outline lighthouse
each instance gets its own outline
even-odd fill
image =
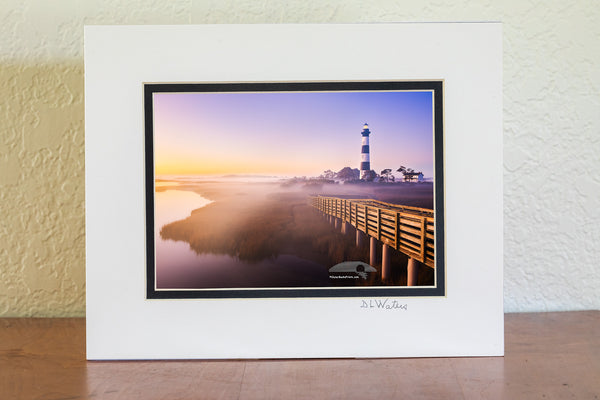
[[[370,131],[367,123],[364,123],[363,129],[361,133],[362,137],[361,159],[360,168],[360,179],[365,179],[365,175],[371,170],[370,163],[369,139]]]

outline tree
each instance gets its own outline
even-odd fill
[[[329,169],[325,171],[324,172],[320,177],[322,179],[330,180],[334,180],[337,174]]]
[[[401,172],[404,176],[404,181],[408,181],[412,180],[412,177],[413,176],[409,175],[414,173],[414,169],[410,168],[407,168],[403,166],[400,166],[397,170],[397,172]]]
[[[353,169],[349,167],[345,167],[338,171],[336,175],[337,179],[344,181],[351,181],[358,180],[360,176],[360,171],[357,169]]]
[[[387,169],[382,170],[380,174],[382,179],[386,182],[394,182],[394,177],[391,172],[391,169],[387,168]]]
[[[364,178],[367,182],[371,182],[375,180],[378,176],[378,175],[374,170],[370,170],[365,173]]]

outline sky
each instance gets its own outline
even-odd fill
[[[425,177],[433,177],[433,95],[431,91],[413,92],[338,92],[276,92],[244,93],[237,92],[203,93],[154,93],[154,131],[155,171],[157,175],[194,174],[210,175],[229,174],[255,174],[293,176],[318,176],[326,170],[338,171],[344,167],[360,168],[361,132],[364,124],[368,123],[370,131],[370,149],[371,169],[379,173],[386,168],[397,170],[401,165],[424,173]]]

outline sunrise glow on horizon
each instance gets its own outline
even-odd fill
[[[395,170],[402,165],[424,173],[426,177],[433,177],[433,93],[429,91],[394,91],[348,92],[227,92],[153,93],[155,174],[160,175],[188,175],[251,174],[297,176],[317,176],[327,169],[337,171],[345,167],[360,168],[361,130],[366,122],[371,130],[370,145],[371,168],[378,173],[385,168]]]

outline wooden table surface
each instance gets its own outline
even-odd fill
[[[505,357],[404,359],[352,359],[213,361],[136,361],[90,362],[85,361],[85,319],[0,319],[0,399],[188,399],[394,399],[600,399],[600,310],[579,312],[510,314],[505,315]]]

